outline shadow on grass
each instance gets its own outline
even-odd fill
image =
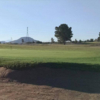
[[[100,66],[98,65],[88,65],[84,64],[70,63],[43,63],[33,66],[35,67],[28,70],[14,70],[6,76],[9,78],[13,80],[17,80],[18,82],[30,84],[37,85],[44,85],[54,87],[66,89],[78,91],[82,92],[91,93],[100,93],[100,73],[94,71],[100,71]]]

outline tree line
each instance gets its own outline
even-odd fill
[[[72,28],[73,27],[70,27],[66,24],[61,24],[60,26],[56,26],[55,29],[55,35],[53,35],[57,38],[58,42],[58,43],[62,43],[65,44],[67,40],[68,41],[69,41],[73,43],[80,43],[89,42],[100,41],[100,31],[99,33],[99,37],[96,39],[89,39],[82,41],[84,40],[78,40],[76,39],[72,41],[71,38],[73,37]],[[52,37],[51,39],[51,43],[55,43],[54,39]]]

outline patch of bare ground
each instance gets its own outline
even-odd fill
[[[24,70],[20,71],[16,70],[7,69],[3,67],[1,67],[0,70],[0,100],[99,100],[100,96],[100,73],[95,72],[81,71],[77,71],[62,69],[56,69],[43,67],[39,68],[35,68],[30,70]]]

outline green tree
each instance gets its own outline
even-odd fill
[[[90,42],[93,42],[94,40],[95,39],[90,39]]]
[[[76,38],[75,41],[76,44],[78,42]]]
[[[100,43],[100,37],[98,37],[97,41],[99,41]]]
[[[43,43],[40,41],[36,41],[36,43],[41,44]]]
[[[100,31],[99,33],[99,38],[100,36]]]
[[[82,43],[82,40],[79,40],[79,43]]]
[[[55,30],[55,36],[58,40],[58,41],[63,43],[64,45],[66,41],[70,40],[70,42],[73,35],[72,32],[71,28],[72,30],[71,26],[70,28],[67,24],[61,24],[60,26],[56,27],[55,28],[56,32]]]
[[[51,38],[51,43],[54,43],[55,42],[53,38]]]
[[[97,41],[99,41],[100,43],[100,31],[99,34],[99,38],[98,36]]]
[[[87,41],[88,42],[90,42],[88,38]]]
[[[24,39],[22,39],[22,43],[24,43]]]

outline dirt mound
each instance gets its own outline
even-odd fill
[[[9,73],[13,72],[13,70],[4,68],[5,67],[0,67],[0,78],[6,78]]]

